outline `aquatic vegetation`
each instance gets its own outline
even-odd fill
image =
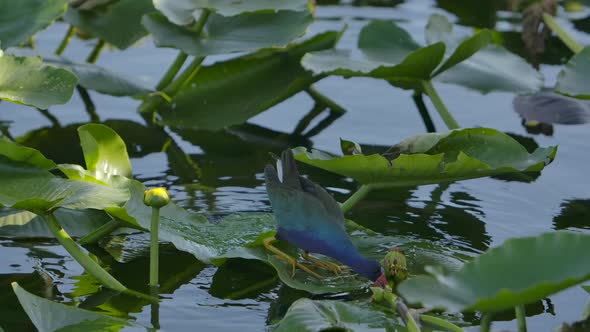
[[[502,311],[513,310],[519,332],[526,330],[526,306],[590,280],[590,263],[583,253],[590,244],[586,223],[563,220],[571,215],[587,215],[580,205],[585,199],[570,199],[554,222],[557,230],[538,235],[513,237],[488,249],[489,237],[482,239],[483,249],[467,251],[449,249],[449,241],[375,231],[346,217],[374,192],[436,185],[431,204],[419,208],[427,220],[433,215],[449,183],[487,177],[509,181],[534,182],[558,156],[558,146],[541,147],[534,141],[487,127],[462,128],[434,86],[444,82],[484,93],[496,92],[522,94],[514,99],[514,106],[527,122],[587,123],[589,48],[576,43],[547,11],[536,19],[537,29],[542,20],[575,54],[561,67],[554,88],[545,88],[541,73],[502,45],[503,34],[488,27],[466,34],[441,13],[430,16],[425,28],[425,43],[421,43],[398,22],[376,18],[360,25],[355,49],[345,37],[348,28],[317,29],[315,1],[299,0],[202,1],[130,0],[83,2],[21,0],[16,4],[0,3],[0,100],[36,107],[55,125],[15,139],[0,121],[0,236],[11,240],[55,238],[84,270],[71,297],[85,297],[84,303],[58,303],[29,293],[21,280],[10,280],[12,290],[38,330],[81,329],[93,331],[145,328],[127,315],[151,304],[151,329],[159,329],[160,294],[168,294],[208,266],[216,268],[210,292],[232,300],[279,283],[317,298],[290,299],[289,307],[266,321],[275,331],[373,328],[415,331],[442,328],[453,332],[478,323],[485,332]],[[323,80],[355,77],[380,80],[392,89],[410,90],[418,111],[429,131],[381,146],[367,146],[341,138],[342,157],[312,147],[312,138],[348,111],[314,86]],[[214,206],[185,209],[172,188],[153,188],[153,178],[134,179],[134,158],[152,153],[165,153],[174,175],[206,195],[215,191],[204,179],[217,176],[214,165],[196,162],[184,149],[184,141],[198,141],[201,148],[241,166],[240,170],[254,179],[272,159],[268,152],[283,151],[282,166],[265,168],[265,179],[274,212],[218,213]],[[179,52],[154,88],[96,63],[106,46],[121,52],[144,42]],[[126,120],[63,125],[45,109],[69,102],[76,88],[92,122],[100,121],[87,89],[115,97],[132,96],[145,126]],[[288,135],[244,122],[301,93],[316,103]],[[63,39],[51,56],[35,48],[33,35],[59,20],[69,26]],[[341,205],[321,186],[298,174],[320,172],[345,179],[350,192],[339,194]],[[129,281],[111,271],[113,265],[127,267],[150,253],[150,269],[127,272],[152,288],[129,289]],[[70,43],[85,40],[93,47],[84,62],[63,57]],[[449,131],[436,132],[422,95],[427,95]],[[325,253],[327,260],[297,261],[299,249]],[[178,266],[161,258],[170,243],[183,263]],[[125,309],[116,299],[119,293],[133,296]],[[60,158],[79,148],[81,160]],[[45,154],[44,143],[56,147],[55,157]],[[314,244],[300,239],[312,235],[321,240]],[[462,315],[480,314],[481,319],[467,320]],[[580,232],[559,230],[573,224]],[[317,117],[327,109],[331,113],[320,121]],[[64,141],[49,140],[52,131]],[[294,201],[292,193],[309,195]],[[469,216],[485,225],[484,218]],[[403,227],[423,227],[416,222]]]

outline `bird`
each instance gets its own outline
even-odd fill
[[[288,149],[282,152],[280,165],[281,177],[272,165],[267,165],[264,170],[266,188],[277,225],[276,235],[263,239],[264,246],[280,258],[289,262],[293,267],[293,276],[297,267],[320,280],[322,277],[294,258],[275,247],[272,243],[278,240],[283,240],[304,251],[303,257],[319,267],[337,272],[341,270],[339,265],[309,256],[309,252],[321,254],[334,259],[344,264],[359,274],[373,281],[377,285],[386,285],[386,280],[383,270],[379,262],[363,257],[351,240],[345,229],[345,219],[339,204],[325,189],[308,179],[300,175],[292,151]]]

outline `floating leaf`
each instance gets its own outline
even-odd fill
[[[44,62],[50,64],[70,70],[79,78],[79,84],[85,88],[109,95],[118,96],[134,96],[149,93],[151,90],[140,84],[111,71],[107,69],[94,64],[74,62],[62,57],[48,56],[44,58]]]
[[[539,300],[584,281],[590,279],[590,258],[581,254],[590,246],[590,235],[560,231],[533,237],[509,239],[501,246],[490,250],[466,264],[462,269],[448,275],[436,274],[432,276],[418,276],[401,283],[398,290],[410,303],[420,303],[428,308],[443,308],[456,312],[468,310],[476,310],[486,312],[494,312]]]
[[[535,121],[552,124],[581,124],[590,122],[590,101],[566,96],[551,92],[541,92],[536,94],[516,96],[513,101],[513,105],[516,112],[527,121]]]
[[[46,170],[17,160],[10,159],[10,149],[0,149],[0,178],[2,182],[0,189],[0,204],[9,207],[41,213],[60,207],[75,209],[85,209],[89,208],[100,209],[112,206],[116,206],[127,200],[128,196],[127,191],[90,183],[68,180],[55,176]]]
[[[23,289],[16,282],[12,282],[12,287],[21,305],[35,326],[40,331],[118,331],[125,327],[131,327],[140,328],[140,326],[129,322],[125,320],[74,307],[69,306],[51,301],[32,294]]]
[[[48,108],[49,106],[66,103],[71,97],[77,82],[76,76],[66,69],[49,66],[43,64],[40,57],[24,57],[4,55],[0,57],[0,67],[2,70],[0,73],[0,99],[8,100],[16,103],[24,104],[44,109]]]
[[[65,20],[78,28],[112,44],[121,49],[126,49],[141,38],[149,34],[141,24],[141,17],[146,14],[155,10],[151,0],[120,0],[102,6],[96,7],[91,10],[78,9],[70,7],[64,16]]]
[[[445,135],[435,134],[427,134],[409,139],[403,142],[402,146],[413,146],[409,154],[403,149],[399,150],[400,155],[391,161],[381,155],[356,155],[337,157],[315,150],[308,152],[303,148],[294,149],[295,157],[299,161],[345,176],[350,177],[364,184],[371,184],[379,186],[410,186],[460,180],[521,171],[541,171],[555,156],[557,147],[539,148],[531,154],[513,138],[496,130],[487,128],[472,128],[451,131]],[[408,145],[408,141],[421,142],[420,144]]]
[[[120,175],[128,177],[132,175],[131,163],[128,156],[125,143],[118,135],[115,131],[104,125],[100,124],[89,124],[78,127],[80,141],[83,151],[87,169],[91,171],[100,171],[112,175]]]
[[[48,170],[52,169],[56,167],[56,165],[53,161],[48,159],[41,153],[38,150],[31,148],[12,142],[5,138],[0,137],[0,154],[6,156],[12,160],[21,162],[38,167],[42,169]]]
[[[44,29],[63,14],[67,7],[67,0],[20,0],[18,1],[0,1],[0,40],[2,47],[6,48],[19,45],[40,30]]]
[[[255,53],[227,61],[217,63],[211,66],[202,68],[192,83],[181,89],[172,102],[172,110],[161,112],[162,122],[167,125],[215,130],[242,123],[265,110],[304,89],[318,79],[303,69],[299,63],[300,59],[306,52],[333,47],[340,36],[339,32],[326,32],[301,43],[293,44],[282,50],[262,50]],[[257,89],[250,89],[255,85]]]
[[[158,47],[171,47],[179,49],[188,54],[199,56],[253,51],[266,47],[280,47],[285,45],[304,34],[308,26],[314,21],[310,12],[281,11],[276,13],[270,12],[262,12],[229,17],[211,14],[204,27],[205,34],[199,35],[187,27],[175,25],[167,20],[163,15],[156,13],[145,15],[142,21],[144,25],[152,35],[155,43]]]
[[[394,319],[395,315],[386,313],[377,309],[369,303],[353,302],[344,302],[329,300],[314,301],[306,298],[302,298],[293,303],[289,308],[283,319],[276,325],[273,331],[307,331],[311,332],[329,330],[363,331],[376,329],[381,330],[393,331],[404,330],[404,326],[398,319]]]
[[[282,10],[299,11],[303,11],[307,9],[309,0],[251,0],[245,1],[223,0],[196,0],[154,0],[154,6],[168,18],[172,22],[178,25],[186,25],[191,23],[198,19],[202,9],[207,9],[217,14],[224,16],[232,16],[242,14],[262,11],[269,12]]]
[[[0,237],[13,238],[55,238],[47,226],[44,219],[31,212],[18,210],[5,209],[0,211]],[[71,237],[82,237],[98,228],[111,219],[107,214],[102,211],[96,210],[72,210],[60,208],[54,211],[54,215],[59,222]]]
[[[364,76],[385,79],[398,86],[405,88],[420,89],[419,81],[435,79],[464,86],[486,92],[494,90],[527,92],[539,90],[542,84],[541,76],[521,58],[498,46],[492,45],[487,46],[491,39],[490,31],[483,30],[466,39],[462,39],[454,36],[451,24],[446,17],[436,14],[430,17],[426,30],[426,35],[430,45],[421,48],[411,39],[406,31],[389,21],[372,21],[363,28],[359,36],[358,47],[362,55],[344,50],[333,50],[309,53],[302,60],[303,67],[317,74],[328,74],[344,76]]]
[[[579,98],[590,99],[590,90],[587,85],[587,78],[590,73],[590,46],[588,46],[571,58],[559,74],[557,81],[556,90],[557,92]]]

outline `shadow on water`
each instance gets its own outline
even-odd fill
[[[561,213],[553,218],[553,224],[555,229],[566,229],[571,228],[590,229],[590,199],[575,199],[564,201],[561,205]]]

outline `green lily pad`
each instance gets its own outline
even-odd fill
[[[52,160],[48,159],[40,152],[38,150],[21,145],[8,140],[8,139],[0,136],[0,154],[1,154],[13,160],[29,164],[37,167],[42,169],[49,170],[55,168],[56,164]]]
[[[508,240],[501,246],[490,250],[471,261],[458,271],[447,275],[437,273],[433,276],[418,276],[401,283],[398,290],[410,303],[420,303],[428,308],[443,308],[454,312],[476,310],[486,312],[494,312],[537,301],[574,285],[590,279],[590,258],[580,254],[590,246],[590,235],[560,231],[533,237],[517,238]]]
[[[186,25],[195,21],[199,16],[202,9],[206,9],[223,16],[233,16],[245,13],[249,13],[262,11],[269,12],[282,10],[299,11],[303,11],[307,9],[309,0],[251,0],[245,1],[223,0],[161,0],[154,0],[154,6],[168,18],[172,22],[178,25]]]
[[[133,96],[150,93],[150,89],[129,79],[100,66],[94,64],[74,62],[62,57],[50,56],[44,58],[44,62],[52,65],[70,70],[79,78],[79,84],[85,88],[109,95],[116,96]]]
[[[161,112],[163,124],[175,126],[214,130],[218,130],[228,126],[244,123],[250,118],[278,103],[303,90],[318,79],[303,69],[299,63],[300,59],[306,52],[333,47],[341,35],[341,32],[326,32],[299,43],[294,43],[281,50],[261,50],[255,53],[202,68],[192,83],[181,89],[172,102],[172,110]],[[257,89],[250,89],[255,85]]]
[[[542,85],[542,77],[522,59],[499,46],[487,45],[491,40],[491,32],[483,30],[466,39],[454,36],[451,24],[446,17],[436,14],[430,17],[426,30],[426,37],[430,45],[421,48],[416,42],[411,39],[406,31],[389,21],[372,21],[363,28],[359,36],[358,47],[363,55],[359,56],[349,50],[333,50],[309,53],[302,60],[302,65],[316,74],[327,74],[345,76],[362,76],[385,79],[400,87],[420,90],[419,80],[438,80],[473,88],[485,93],[493,90],[517,92],[530,92],[539,90]]]
[[[76,76],[68,70],[42,64],[41,58],[35,57],[24,57],[4,55],[0,57],[0,68],[2,68],[2,72],[0,72],[0,99],[45,109],[52,105],[63,104],[67,102],[71,97],[77,82]]]
[[[266,47],[281,47],[286,45],[304,34],[308,27],[313,21],[312,15],[307,11],[298,12],[292,11],[281,11],[279,12],[266,12],[250,13],[229,17],[211,14],[204,27],[204,35],[199,35],[189,28],[177,25],[167,20],[165,16],[159,13],[152,13],[144,16],[142,21],[147,30],[152,34],[154,42],[158,47],[170,47],[179,49],[188,54],[199,56],[253,51]]]
[[[274,326],[273,331],[307,331],[311,332],[329,330],[361,331],[376,330],[382,330],[393,331],[404,330],[404,324],[393,314],[388,314],[377,309],[369,303],[355,302],[345,302],[329,300],[314,301],[306,298],[302,298],[293,303],[289,308],[283,319]]]
[[[141,326],[119,318],[103,315],[98,313],[69,306],[51,301],[32,294],[23,289],[16,282],[12,282],[12,287],[21,305],[35,326],[40,331],[118,331],[126,327],[130,327],[141,328]]]
[[[112,175],[120,175],[128,177],[132,175],[131,163],[128,156],[125,143],[115,131],[105,125],[99,124],[86,124],[78,128],[78,132],[86,164],[86,168],[91,171],[100,171]]]
[[[590,90],[587,86],[587,81],[588,73],[590,73],[590,46],[588,46],[571,58],[559,74],[556,87],[557,92],[579,98],[590,99]]]
[[[6,209],[0,209],[0,237],[11,238],[49,238],[54,239],[54,236],[48,228],[44,219],[31,212],[18,210]],[[111,219],[104,211],[85,209],[87,210],[72,210],[60,208],[54,211],[54,215],[59,222],[69,235],[73,237],[82,237],[98,228]]]
[[[155,11],[151,0],[119,0],[88,10],[78,9],[70,7],[63,17],[66,21],[76,27],[122,49],[126,49],[141,38],[148,34],[141,22],[142,15]]]
[[[67,0],[20,0],[18,1],[4,1],[0,2],[0,41],[5,48],[16,46],[27,40],[27,38],[33,35],[38,31],[43,29],[50,25],[64,13],[67,7]]]
[[[521,171],[540,171],[554,159],[557,147],[539,148],[531,154],[513,138],[497,130],[486,128],[457,129],[446,134],[431,134],[419,135],[406,140],[391,149],[394,153],[393,161],[379,154],[367,155],[350,155],[337,157],[315,150],[308,152],[302,147],[294,149],[295,158],[300,161],[356,180],[363,184],[370,184],[376,186],[411,186],[460,180]]]
[[[24,162],[10,159],[15,150],[19,151],[20,147],[15,143],[11,146],[6,144],[0,152],[0,178],[3,184],[0,188],[0,204],[7,207],[13,207],[17,209],[27,210],[37,213],[43,213],[59,207],[74,209],[85,209],[89,208],[100,209],[112,206],[117,206],[127,200],[128,194],[126,190],[116,189],[101,185],[70,180],[58,177],[46,170]]]

